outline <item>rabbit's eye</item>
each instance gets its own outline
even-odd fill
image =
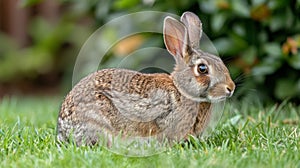
[[[204,64],[199,64],[198,67],[198,72],[202,74],[207,74],[208,72],[208,67]]]

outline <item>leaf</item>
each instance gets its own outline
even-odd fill
[[[212,16],[212,20],[211,25],[214,32],[219,32],[224,26],[224,24],[226,20],[226,15],[223,13],[220,13],[216,14]]]
[[[264,51],[269,55],[273,57],[279,58],[282,54],[281,48],[279,44],[280,43],[276,43],[275,42],[271,43],[268,43],[264,45]]]
[[[261,65],[254,67],[252,70],[252,74],[254,75],[263,76],[274,73],[276,69],[274,67],[270,66],[262,65]]]
[[[246,1],[235,0],[237,1],[233,1],[232,6],[234,12],[239,16],[245,17],[249,17],[250,15],[250,11],[249,7],[246,3]]]
[[[231,39],[227,38],[220,38],[216,40],[213,43],[215,46],[217,50],[217,52],[218,50],[220,54],[227,54],[231,53],[232,48],[233,44],[233,41]]]
[[[262,76],[272,74],[282,65],[282,62],[278,61],[278,59],[273,58],[275,57],[266,56],[259,65],[255,66],[252,70],[253,75],[257,75]]]
[[[242,25],[238,24],[234,24],[232,28],[234,33],[235,33],[240,36],[245,38],[246,34],[246,30],[245,29]]]
[[[256,58],[257,54],[257,49],[253,46],[251,46],[243,52],[242,55],[243,60],[249,65],[253,64]]]
[[[293,25],[293,19],[294,17],[291,10],[287,9],[283,10],[280,11],[282,11],[281,13],[272,15],[272,17],[270,17],[269,24],[271,31],[274,32],[284,28],[292,28],[296,25]]]
[[[281,29],[285,26],[285,22],[284,17],[280,16],[282,15],[278,16],[274,15],[271,19],[270,17],[270,24],[269,22],[270,28],[272,32],[277,31],[280,29]]]
[[[215,1],[208,0],[204,1],[202,0],[198,0],[200,8],[202,9],[200,10],[206,13],[211,14],[217,12],[217,10],[218,10],[216,5],[215,2]]]
[[[231,55],[236,54],[240,52],[247,47],[247,43],[243,39],[236,35],[232,34],[230,34],[230,37],[225,37],[217,39],[213,42],[213,43],[218,51],[221,53],[219,54],[224,54]]]

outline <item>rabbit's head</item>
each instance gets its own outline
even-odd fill
[[[199,49],[199,44],[202,32],[202,27],[201,22],[197,16],[190,12],[185,12],[181,17],[180,22],[171,17],[166,17],[164,21],[164,29],[163,27],[164,40],[167,50],[173,55],[176,61],[176,66],[171,75],[178,90],[185,96],[195,101],[202,102],[219,102],[233,95],[235,85],[231,78],[228,70],[220,58],[214,55],[204,52]]]

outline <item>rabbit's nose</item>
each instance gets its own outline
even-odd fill
[[[226,95],[229,97],[231,97],[233,93],[231,88],[227,87],[226,88]]]
[[[226,95],[229,97],[231,97],[233,94],[235,88],[235,84],[234,83],[230,83],[232,84],[226,86]]]

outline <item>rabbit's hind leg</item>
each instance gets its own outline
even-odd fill
[[[60,114],[58,118],[57,133],[57,137],[59,141],[66,142],[74,142],[77,146],[84,145],[94,145],[99,142],[99,138],[104,138],[109,141],[109,136],[114,130],[112,126],[111,120],[115,115],[117,113],[115,108],[107,97],[99,94],[94,96],[90,96],[90,100],[86,101],[78,101],[69,95],[66,99],[62,106]]]

